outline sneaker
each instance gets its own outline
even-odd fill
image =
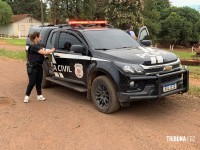
[[[42,95],[38,95],[37,98],[37,100],[44,101],[46,98]]]
[[[29,101],[29,96],[25,96],[24,99],[24,103],[28,103]]]

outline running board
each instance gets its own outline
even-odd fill
[[[87,88],[82,85],[71,83],[64,81],[57,80],[50,77],[48,77],[45,79],[52,82],[66,87],[80,92],[87,92]]]

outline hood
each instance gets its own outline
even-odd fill
[[[150,65],[154,65],[167,63],[172,62],[177,60],[177,56],[175,54],[168,51],[162,50],[156,48],[146,47],[136,47],[138,48],[128,49],[129,48],[121,49],[117,49],[101,51],[96,51],[99,57],[106,59],[112,60],[113,61],[117,61],[127,63],[135,64]]]

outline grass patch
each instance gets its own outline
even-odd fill
[[[200,87],[196,86],[190,86],[189,89],[189,91],[188,91],[190,94],[200,96]]]
[[[195,55],[195,53],[183,51],[173,50],[175,51],[170,51],[176,54],[176,56],[177,54],[179,58],[182,59],[192,59],[192,57],[190,56]]]
[[[26,60],[26,55],[25,51],[9,51],[4,49],[0,49],[0,56],[6,57],[14,59],[22,60]]]
[[[1,40],[7,43],[12,45],[25,46],[26,44],[26,40],[24,39],[3,39]]]
[[[200,66],[187,66],[189,71],[190,71],[190,75],[194,78],[200,79]]]

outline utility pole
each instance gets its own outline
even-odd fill
[[[44,25],[44,21],[43,8],[43,1],[41,0],[41,17],[42,25]]]

